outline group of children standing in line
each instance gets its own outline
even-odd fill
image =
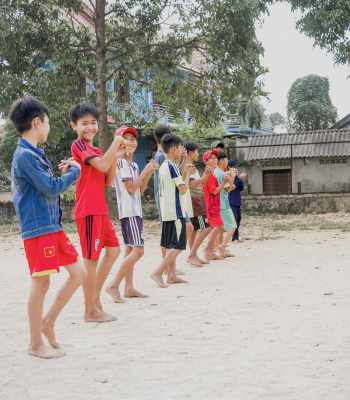
[[[13,157],[11,174],[14,206],[19,219],[25,251],[32,279],[28,307],[30,334],[29,354],[42,358],[61,358],[64,354],[55,336],[55,323],[59,314],[78,288],[83,284],[85,305],[85,321],[100,323],[114,321],[115,317],[105,312],[101,300],[101,294],[108,276],[120,252],[120,246],[113,224],[108,215],[108,207],[105,196],[105,186],[115,186],[118,212],[125,249],[125,254],[118,271],[105,290],[117,304],[124,302],[120,286],[125,281],[124,298],[147,297],[134,286],[134,267],[144,254],[143,221],[141,196],[154,174],[155,198],[161,221],[161,264],[152,272],[151,277],[159,287],[166,288],[169,284],[186,283],[176,265],[177,256],[189,245],[188,263],[199,268],[213,260],[233,256],[227,249],[237,226],[228,195],[241,183],[236,168],[228,168],[228,159],[224,152],[217,148],[206,151],[203,156],[205,170],[201,176],[194,163],[199,159],[199,147],[193,143],[183,144],[180,138],[170,133],[169,127],[159,127],[155,132],[158,148],[155,158],[150,161],[141,172],[134,158],[138,134],[136,128],[124,126],[116,130],[113,141],[105,153],[92,143],[98,131],[98,114],[94,105],[83,103],[73,107],[70,112],[70,123],[77,136],[71,147],[71,158],[61,161],[58,167],[61,173],[60,177],[54,177],[52,165],[39,145],[46,142],[49,134],[49,112],[46,106],[32,96],[16,100],[11,109],[10,117],[21,137]],[[59,195],[72,185],[76,183],[76,200],[74,216],[80,241],[84,267],[78,262],[78,253],[62,229]],[[49,287],[51,274],[57,272],[62,265],[70,275],[59,291],[47,313],[43,315],[44,299]],[[197,252],[207,237],[208,239],[201,258]],[[44,343],[45,336],[50,346]],[[106,251],[101,258],[102,248]]]

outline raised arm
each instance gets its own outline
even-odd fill
[[[105,173],[107,173],[111,169],[112,165],[116,158],[116,154],[117,154],[121,147],[125,145],[125,140],[119,136],[115,136],[114,140],[106,152],[102,157],[95,156],[87,159],[85,162],[88,163],[99,171]]]

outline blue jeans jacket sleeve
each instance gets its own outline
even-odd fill
[[[49,197],[57,197],[61,193],[67,190],[67,188],[79,178],[80,174],[80,169],[74,166],[69,169],[67,173],[60,177],[51,176],[42,166],[38,159],[30,155],[25,157],[20,157],[18,160],[18,167],[22,176],[40,192]]]

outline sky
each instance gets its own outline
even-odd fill
[[[338,109],[338,120],[350,113],[349,95],[350,87],[350,78],[346,79],[350,74],[350,66],[335,66],[331,55],[317,47],[313,47],[313,40],[298,32],[295,26],[297,15],[293,14],[286,3],[278,3],[270,8],[270,16],[266,16],[263,26],[257,27],[257,34],[265,49],[263,64],[270,72],[264,77],[265,89],[269,94],[270,101],[262,101],[267,113],[279,112],[286,117],[287,97],[288,91],[293,82],[297,79],[310,74],[316,74],[330,79],[330,94],[333,105]]]

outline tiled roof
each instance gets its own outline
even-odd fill
[[[265,135],[249,137],[248,144],[249,148],[244,149],[245,157],[247,161],[259,160],[282,159],[291,158],[291,146],[293,158],[333,157],[350,157],[350,129],[345,130],[325,130],[288,134],[281,134]],[[346,141],[349,143],[335,143],[333,142],[342,142]],[[261,145],[265,147],[250,147]]]

